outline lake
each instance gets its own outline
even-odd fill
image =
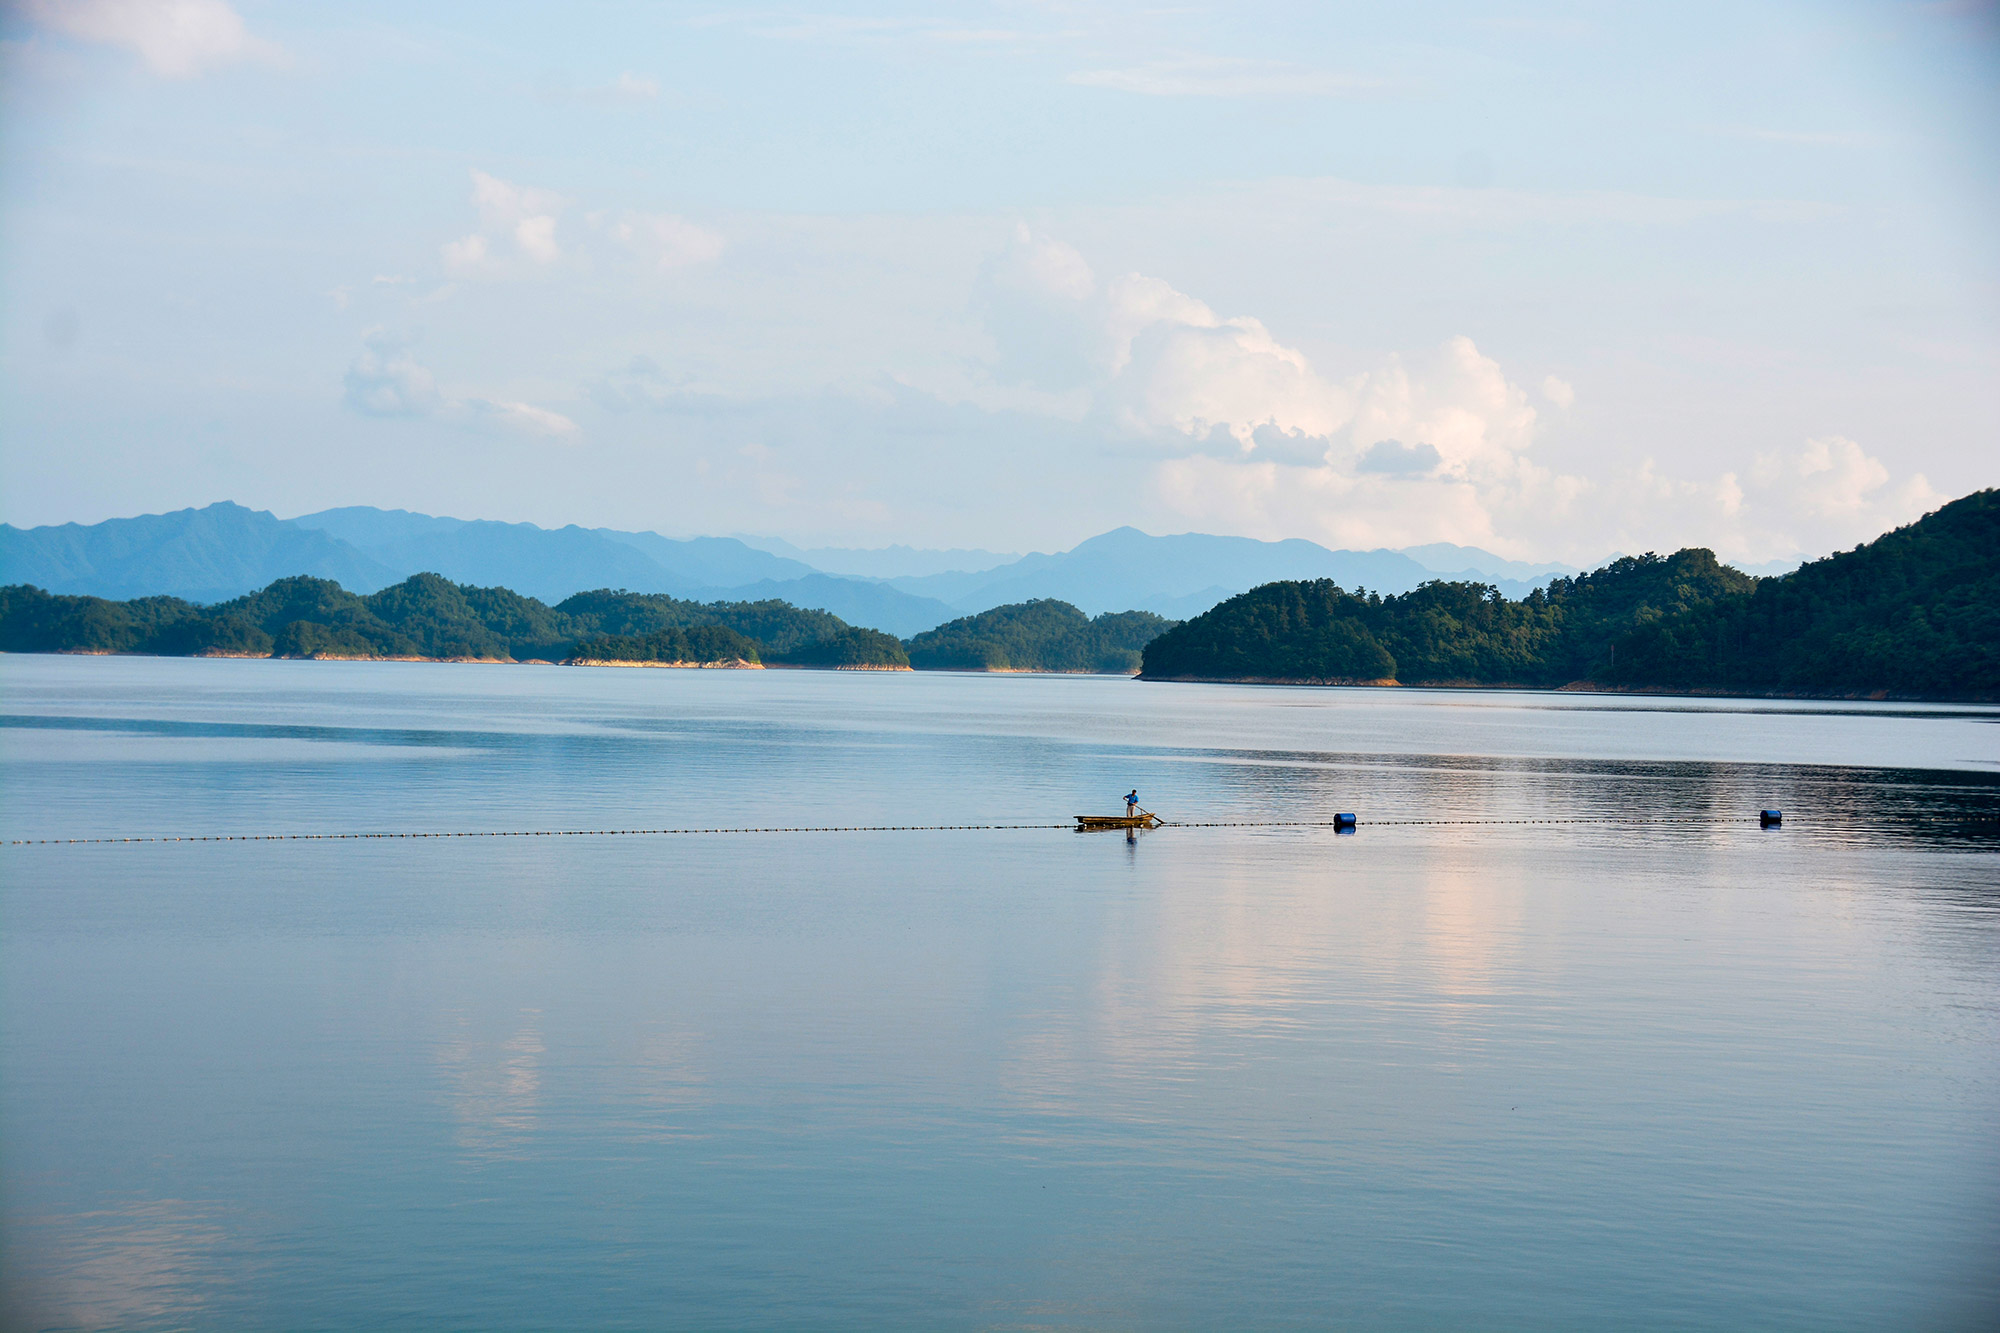
[[[2000,1294],[2000,710],[1935,706],[1159,684],[1104,678],[0,656],[0,805],[6,838],[899,824],[1066,824],[1073,813],[1116,813],[1128,788],[1169,820],[1267,824],[1079,835],[1066,829],[12,846],[0,848],[0,1245],[8,1328],[859,1328],[1855,1329],[1992,1327]],[[1359,831],[1269,825],[1357,812]]]

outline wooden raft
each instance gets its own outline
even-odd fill
[[[1077,831],[1094,831],[1131,828],[1148,829],[1160,826],[1163,821],[1150,812],[1142,811],[1135,816],[1103,816],[1078,814],[1074,816]]]

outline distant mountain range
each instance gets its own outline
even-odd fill
[[[1004,553],[968,548],[928,549],[897,545],[874,549],[829,547],[801,548],[778,538],[738,534],[740,540],[755,549],[798,560],[826,574],[883,580],[956,571],[982,571],[1020,559],[1020,552]]]
[[[1347,588],[1363,587],[1384,593],[1403,592],[1442,576],[1499,584],[1510,596],[1520,596],[1538,583],[1496,574],[1457,563],[1447,570],[1403,552],[1332,550],[1302,539],[1268,542],[1248,538],[1194,534],[1155,537],[1128,526],[1089,539],[1067,552],[1030,555],[985,571],[945,573],[885,580],[897,590],[945,602],[963,614],[1037,598],[1056,598],[1071,603],[1089,615],[1136,608],[1177,620],[1195,615],[1239,592],[1275,580],[1329,578]],[[1477,551],[1492,565],[1505,567],[1514,563]],[[1550,573],[1575,572],[1552,565]]]
[[[1397,550],[1338,551],[1299,539],[1275,542],[1197,534],[1152,536],[1127,526],[1092,538],[1067,551],[1015,557],[987,551],[804,549],[764,539],[706,537],[678,540],[653,533],[459,519],[362,506],[332,509],[289,519],[226,502],[160,515],[26,529],[0,524],[0,582],[119,599],[165,594],[203,603],[223,602],[299,573],[330,579],[355,592],[371,593],[419,572],[434,572],[460,584],[507,587],[552,604],[582,590],[617,589],[706,601],[781,600],[905,638],[965,615],[1036,599],[1063,599],[1090,615],[1135,609],[1184,620],[1252,587],[1278,580],[1330,579],[1344,587],[1399,594],[1439,578],[1488,583],[1517,598],[1571,567],[1510,561],[1477,548],[1439,544]]]

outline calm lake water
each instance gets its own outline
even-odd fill
[[[0,848],[0,1245],[8,1328],[869,1328],[1856,1329],[1993,1327],[2000,1296],[2000,712],[1964,708],[1146,684],[1105,679],[17,657],[0,657],[0,807],[6,837],[890,823],[1052,823],[1116,808],[1128,787],[1170,819],[1363,819],[1353,836],[1312,828],[1166,828],[1135,839],[1055,830],[348,842],[171,843]],[[1368,821],[1655,817],[1697,823],[1401,824]],[[1742,820],[1781,806],[1782,830]]]

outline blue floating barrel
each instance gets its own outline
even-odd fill
[[[1782,825],[1782,811],[1773,809],[1760,810],[1759,819],[1760,827],[1768,828]]]
[[[1357,818],[1354,813],[1347,812],[1335,813],[1333,822],[1336,829],[1352,829],[1356,826]]]

